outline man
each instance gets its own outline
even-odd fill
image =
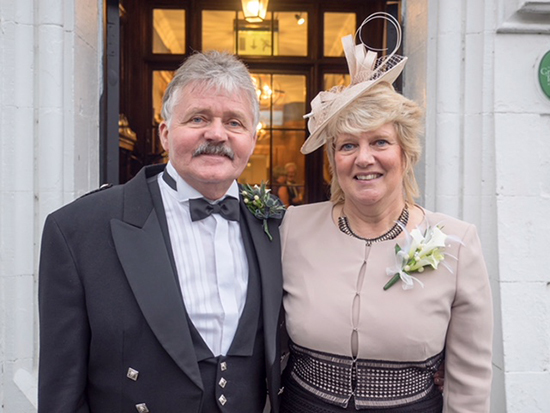
[[[285,164],[285,168],[287,179],[286,183],[288,189],[289,205],[301,205],[303,202],[303,196],[296,182],[297,166],[294,162],[290,162]]]
[[[112,412],[192,413],[231,412],[262,412],[268,392],[273,412],[278,411],[279,369],[278,329],[282,290],[278,220],[267,220],[272,241],[264,231],[263,223],[245,208],[236,182],[254,149],[259,112],[254,86],[244,65],[229,54],[211,52],[191,56],[176,73],[163,98],[163,122],[160,126],[161,143],[169,154],[169,165],[146,167],[127,184],[89,194],[51,214],[46,221],[42,244],[39,291],[40,328],[39,413]]]

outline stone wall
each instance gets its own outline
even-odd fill
[[[101,3],[81,0],[0,0],[0,247],[0,412],[23,413],[36,411],[36,373],[38,348],[37,307],[37,270],[40,239],[43,222],[47,214],[90,189],[99,186],[99,99],[101,79],[100,36]]]

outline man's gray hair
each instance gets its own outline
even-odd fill
[[[211,51],[202,53],[197,52],[189,57],[179,68],[166,90],[163,99],[162,116],[169,125],[173,109],[182,90],[187,86],[192,84],[209,89],[235,94],[244,94],[250,104],[255,128],[259,121],[259,103],[254,83],[248,70],[244,64],[233,55],[226,52]]]

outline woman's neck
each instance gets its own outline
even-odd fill
[[[383,203],[383,202],[367,206],[359,206],[350,201],[345,201],[342,208],[340,215],[346,216],[350,227],[354,233],[361,237],[370,239],[378,237],[390,230],[398,219],[406,205],[405,201],[402,198],[397,200]]]

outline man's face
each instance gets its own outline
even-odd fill
[[[233,181],[241,175],[255,146],[256,140],[256,130],[253,121],[253,112],[251,103],[247,100],[244,94],[220,92],[191,84],[180,91],[172,112],[170,123],[163,122],[160,127],[160,136],[162,145],[168,152],[170,161],[183,179],[207,198],[216,199],[223,196]]]
[[[294,166],[289,166],[287,169],[287,179],[289,182],[293,182],[295,181],[296,173],[296,167]]]

